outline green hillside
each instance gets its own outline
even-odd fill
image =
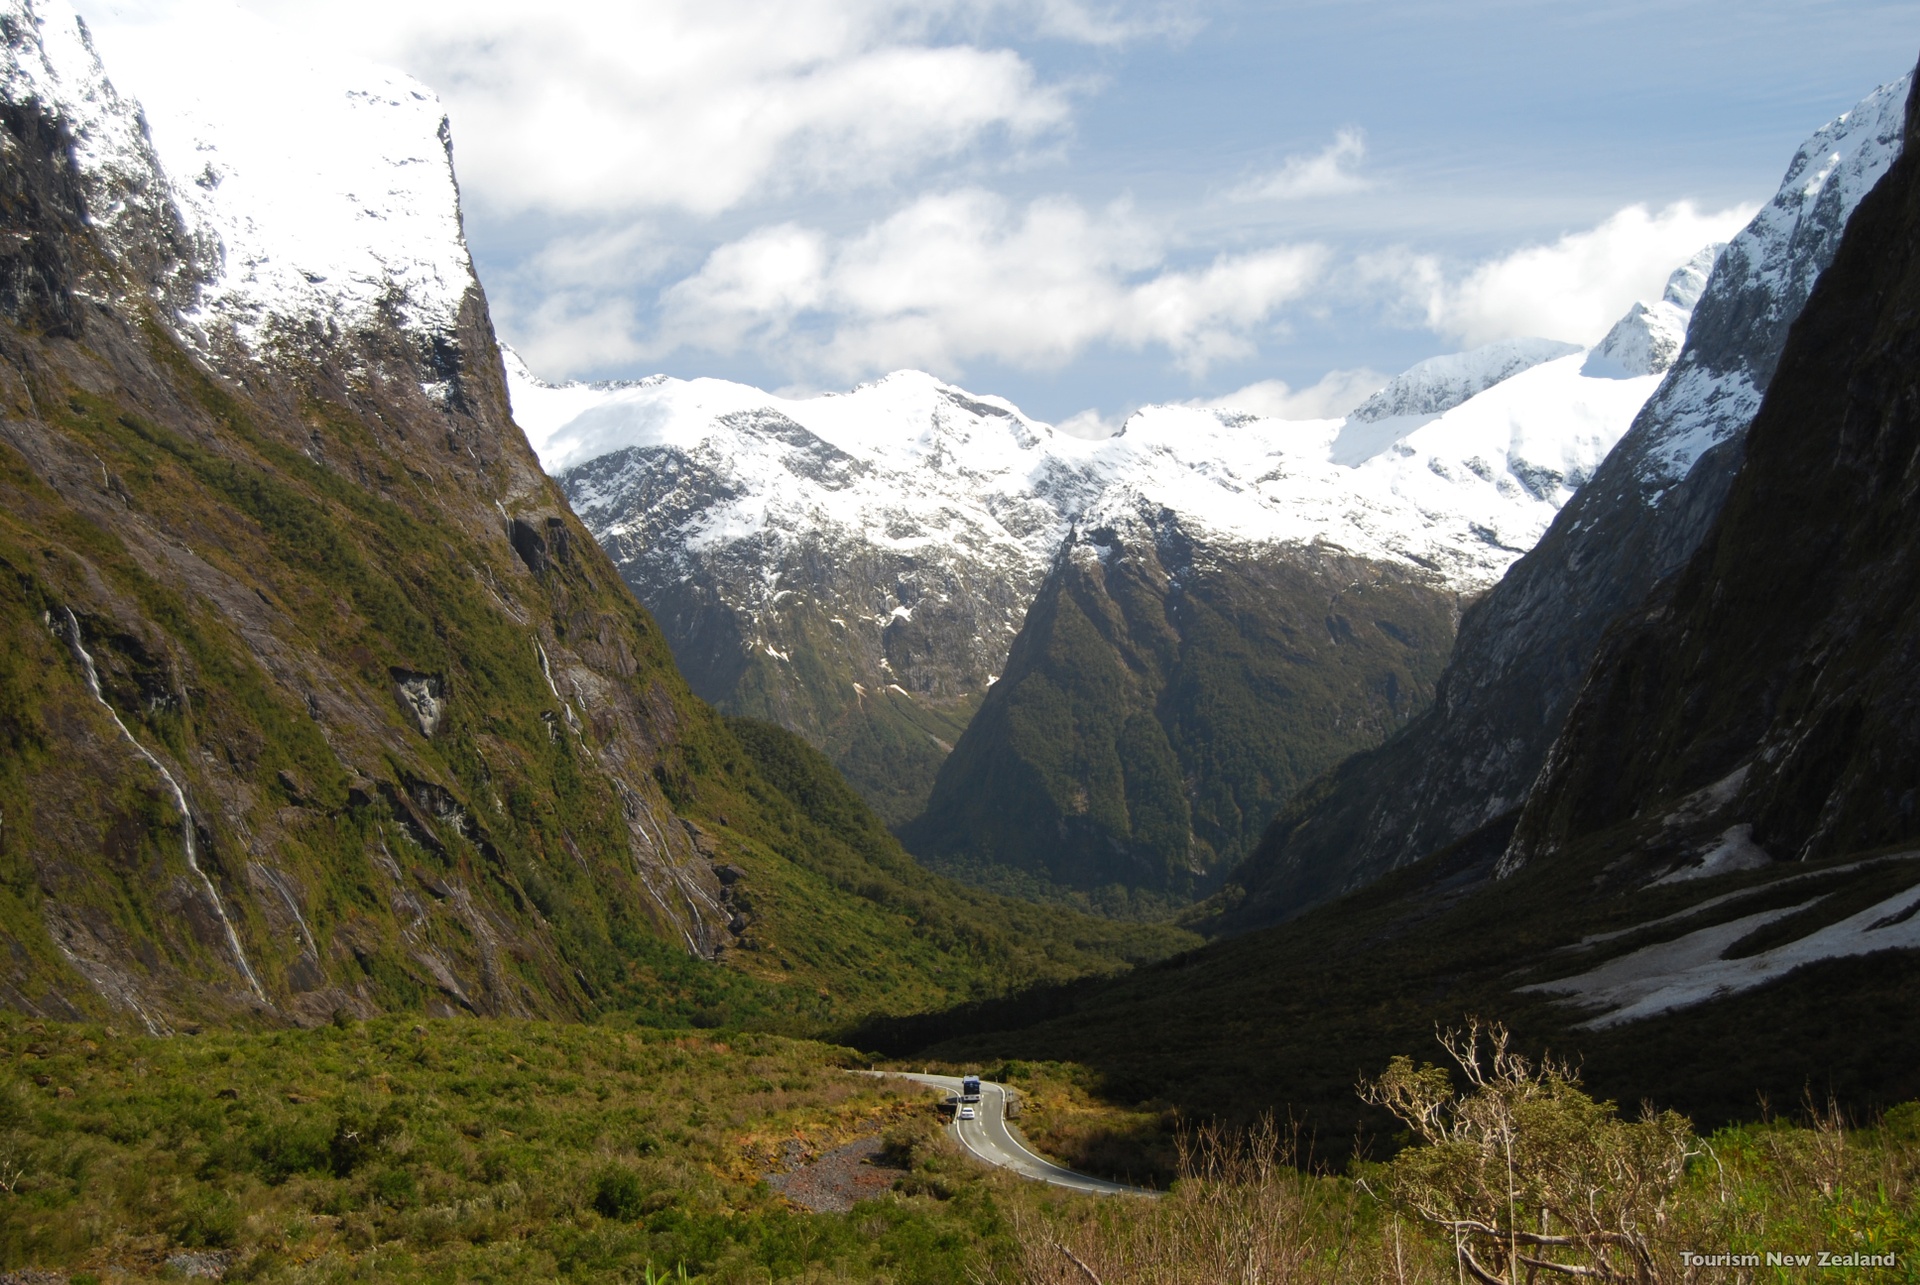
[[[1584,972],[1648,946],[1825,895],[1817,916],[1780,925],[1784,940],[1795,939],[1914,884],[1920,864],[1906,859],[1858,870],[1848,860],[1646,890],[1602,876],[1611,853],[1490,879],[1512,819],[1489,831],[1285,925],[1231,938],[1109,981],[1083,983],[925,1017],[870,1024],[851,1038],[902,1055],[983,1060],[1070,1061],[1085,1065],[1108,1101],[1248,1120],[1269,1109],[1298,1118],[1326,1152],[1345,1154],[1355,1138],[1390,1139],[1390,1121],[1362,1107],[1353,1086],[1399,1052],[1432,1050],[1434,1031],[1473,1016],[1508,1023],[1526,1050],[1571,1059],[1598,1095],[1627,1103],[1650,1099],[1711,1125],[1755,1117],[1765,1102],[1783,1110],[1831,1093],[1855,1119],[1920,1094],[1920,1027],[1909,998],[1920,981],[1920,954],[1889,952],[1819,963],[1731,997],[1618,1026],[1583,1030],[1595,1009],[1519,988]],[[1755,939],[1756,950],[1782,941]]]
[[[1176,904],[1210,892],[1296,790],[1348,754],[1376,744],[1425,706],[1453,634],[1457,596],[1415,575],[1325,550],[1228,550],[1204,547],[1167,518],[1162,529],[1099,530],[1075,538],[1044,585],[1015,641],[1005,671],[942,768],[925,813],[901,831],[909,848],[936,867],[1042,895],[1064,891],[1107,908]]]
[[[0,283],[0,651],[0,999],[29,1015],[115,1018],[162,1032],[188,1022],[309,1023],[386,1011],[572,1017],[624,1006],[668,1020],[819,1025],[869,1011],[908,1011],[1027,981],[1111,969],[1185,940],[1051,918],[1011,930],[1001,909],[939,880],[902,881],[904,859],[873,844],[879,825],[862,810],[820,822],[767,780],[726,723],[686,689],[656,628],[542,472],[507,414],[500,360],[478,285],[469,290],[460,332],[432,345],[391,326],[338,337],[289,336],[269,361],[227,353],[217,370],[185,350],[92,232],[57,125],[23,111],[10,116],[9,241]]]

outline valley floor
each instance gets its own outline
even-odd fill
[[[990,1070],[1019,1087],[1027,1139],[1059,1159],[1116,1175],[1155,1155],[1174,1184],[1167,1200],[1105,1200],[1019,1180],[963,1156],[944,1129],[936,1098],[907,1080],[846,1074],[863,1063],[852,1050],[769,1035],[500,1021],[345,1021],[319,1030],[138,1037],[101,1025],[63,1025],[0,1017],[0,1280],[90,1282],[218,1277],[228,1280],[870,1282],[903,1285],[1262,1281],[1446,1281],[1455,1278],[1449,1243],[1389,1199],[1386,1168],[1317,1175],[1282,1130],[1223,1137],[1148,1109],[1121,1110],[1101,1102],[1089,1073],[1067,1065],[1008,1064]],[[1679,1251],[1791,1249],[1893,1253],[1900,1267],[1850,1272],[1849,1281],[1910,1280],[1920,1260],[1920,1106],[1907,1106],[1870,1131],[1774,1124],[1725,1130],[1700,1144],[1661,1222],[1662,1280],[1729,1278],[1678,1269]]]

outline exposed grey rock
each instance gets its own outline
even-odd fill
[[[1794,322],[1820,273],[1832,260],[1849,214],[1900,153],[1909,77],[1881,88],[1809,139],[1796,154],[1775,197],[1721,253],[1694,310],[1685,348],[1662,385],[1594,476],[1559,513],[1545,537],[1467,614],[1432,708],[1386,745],[1343,763],[1282,814],[1232,881],[1238,902],[1222,922],[1236,929],[1281,920],[1445,846],[1515,811],[1526,798],[1608,626],[1689,558],[1719,512],[1742,457],[1743,438]],[[1678,274],[1669,291],[1683,299],[1692,281]]]

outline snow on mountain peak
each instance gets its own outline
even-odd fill
[[[1394,379],[1355,409],[1350,417],[1367,423],[1395,417],[1443,413],[1502,381],[1539,364],[1578,351],[1578,345],[1542,338],[1523,338],[1498,341],[1463,353],[1442,355],[1421,361]]]
[[[1588,357],[1584,372],[1595,377],[1630,378],[1661,373],[1670,368],[1683,348],[1692,311],[1703,292],[1723,243],[1708,245],[1670,275],[1661,299],[1651,304],[1636,302],[1622,319],[1614,325]]]
[[[898,372],[841,394],[789,399],[723,380],[654,378],[629,385],[544,385],[515,357],[507,364],[514,412],[548,470],[564,480],[583,519],[604,539],[634,535],[641,520],[655,543],[695,552],[740,539],[779,544],[802,538],[924,550],[940,558],[1000,557],[1015,578],[1037,580],[1070,530],[1117,521],[1143,507],[1178,513],[1190,528],[1247,545],[1325,545],[1434,572],[1461,589],[1484,588],[1539,538],[1554,514],[1623,433],[1658,377],[1592,377],[1577,346],[1530,339],[1425,362],[1401,380],[1396,404],[1434,410],[1298,422],[1172,405],[1143,408],[1113,437],[1093,442],[1060,433],[999,398],[978,396],[921,372]],[[683,514],[671,533],[631,509],[640,494]]]
[[[1637,301],[1625,317],[1615,324],[1587,358],[1583,371],[1594,377],[1630,378],[1661,373],[1670,368],[1684,345],[1688,314],[1665,298],[1651,305]]]
[[[1788,329],[1832,257],[1851,212],[1902,152],[1906,106],[1913,78],[1909,75],[1876,90],[1814,134],[1797,150],[1775,195],[1719,253],[1695,306],[1686,346],[1649,407],[1644,431],[1635,431],[1636,471],[1652,500],[1687,475],[1708,450],[1743,435],[1758,407]]]
[[[1663,292],[1662,301],[1689,313],[1696,307],[1721,253],[1725,248],[1725,242],[1715,242],[1704,247],[1671,274]]]
[[[106,75],[87,27],[66,0],[0,0],[0,94],[8,103],[35,103],[64,123],[72,139],[74,155],[85,189],[88,217],[110,247],[136,246],[159,230],[162,236],[175,231],[174,199],[149,140],[137,104],[124,97]],[[154,282],[172,294],[176,283]]]
[[[137,101],[181,217],[206,258],[199,301],[180,318],[190,331],[229,331],[256,350],[279,337],[346,332],[384,320],[427,334],[451,331],[474,278],[462,231],[446,115],[432,91],[400,73],[312,48],[237,7],[214,0],[182,0],[158,13],[146,5],[125,14],[112,3],[98,4],[93,33],[113,85]],[[30,0],[49,17],[62,0]]]

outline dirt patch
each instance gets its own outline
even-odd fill
[[[848,1212],[855,1203],[878,1196],[889,1189],[906,1171],[882,1160],[883,1144],[879,1135],[869,1135],[845,1144],[820,1156],[817,1160],[767,1177],[768,1184],[790,1201],[816,1213]],[[797,1150],[789,1155],[790,1162],[800,1159]]]

